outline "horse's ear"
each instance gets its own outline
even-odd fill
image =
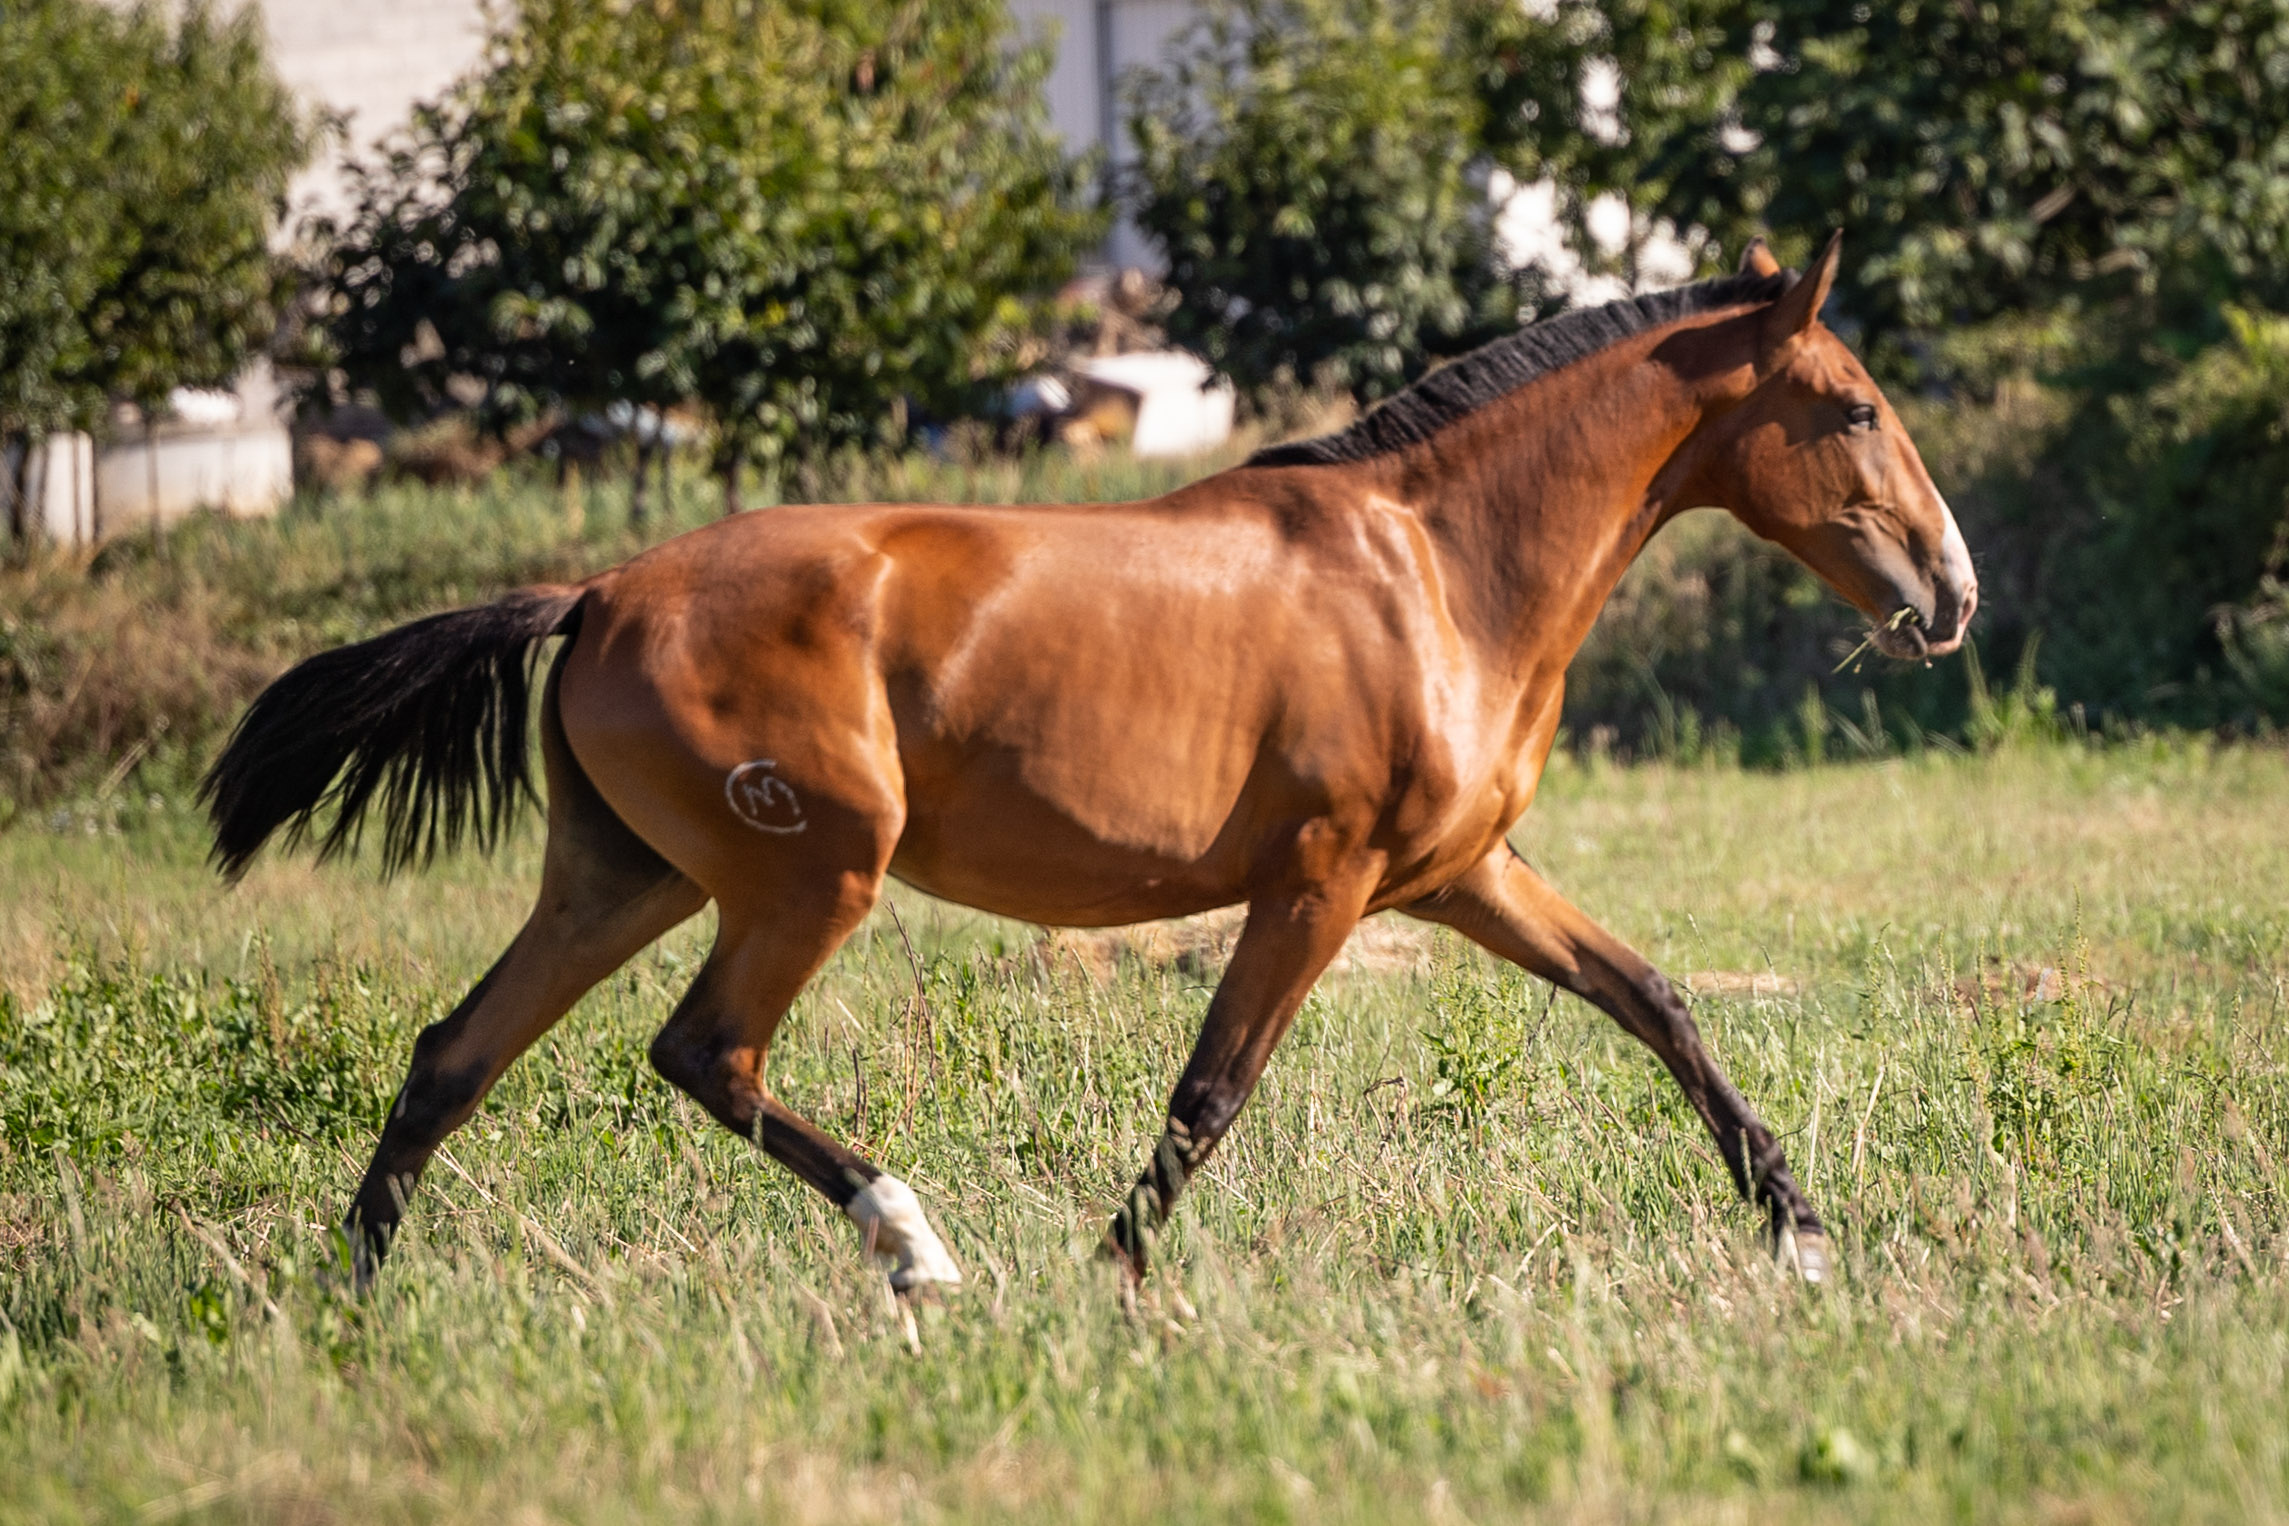
[[[1761,335],[1763,352],[1769,356],[1812,325],[1831,290],[1840,260],[1841,229],[1831,235],[1821,255],[1810,270],[1790,286],[1766,311]]]
[[[1738,274],[1769,277],[1779,274],[1782,268],[1761,236],[1751,238],[1742,253],[1737,269]]]

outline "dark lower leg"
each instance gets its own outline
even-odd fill
[[[786,1107],[766,1088],[765,1071],[772,1036],[793,998],[870,906],[876,882],[853,879],[842,894],[812,907],[810,916],[781,916],[764,929],[726,912],[724,940],[649,1051],[656,1068],[730,1130],[752,1141],[846,1213],[859,1229],[867,1250],[887,1265],[891,1286],[904,1294],[951,1289],[963,1276],[911,1189]]]
[[[1186,1122],[1172,1111],[1147,1165],[1113,1217],[1103,1246],[1105,1254],[1125,1261],[1131,1271],[1140,1278],[1148,1268],[1159,1229],[1173,1213],[1175,1202],[1212,1150],[1214,1140],[1201,1141]]]
[[[541,906],[511,948],[447,1016],[418,1035],[409,1072],[393,1103],[370,1165],[353,1199],[345,1224],[360,1282],[370,1279],[394,1236],[413,1188],[438,1145],[472,1115],[502,1073],[592,986],[647,943],[705,904],[697,889],[672,874],[654,874],[645,887],[604,911],[565,907],[562,884],[544,879]]]
[[[785,919],[777,928],[742,933],[734,946],[720,946],[649,1048],[655,1070],[698,1102],[728,1130],[754,1143],[841,1208],[880,1174],[879,1169],[774,1098],[766,1084],[767,1053],[779,1022],[801,988],[863,916],[866,903],[839,907],[814,919]],[[819,923],[805,934],[787,924],[808,920]]]
[[[1310,988],[1358,919],[1359,902],[1323,894],[1295,901],[1251,904],[1249,919],[1211,1004],[1194,1050],[1174,1090],[1164,1129],[1146,1166],[1110,1223],[1102,1250],[1140,1278],[1149,1267],[1153,1243],[1178,1198],[1234,1122]]]
[[[374,1155],[346,1215],[345,1226],[360,1279],[369,1278],[386,1253],[414,1187],[436,1147],[473,1112],[497,1077],[498,1072],[483,1057],[455,1064],[450,1057],[507,962],[505,958],[489,971],[446,1018],[428,1027],[416,1038],[410,1071],[393,1102]]]
[[[1765,1208],[1774,1237],[1791,1228],[1800,1235],[1823,1234],[1823,1227],[1790,1171],[1778,1140],[1717,1064],[1684,1003],[1667,980],[1649,969],[1636,986],[1636,1001],[1617,1000],[1608,1010],[1663,1061],[1705,1123],[1744,1198]]]
[[[1820,1221],[1797,1184],[1774,1135],[1730,1081],[1706,1045],[1681,997],[1653,966],[1558,895],[1505,846],[1458,883],[1410,908],[1410,913],[1452,926],[1497,955],[1594,1003],[1661,1059],[1706,1125],[1742,1196],[1766,1208],[1775,1237],[1792,1228],[1800,1238],[1822,1234]]]
[[[686,1013],[680,1008],[677,1016],[652,1042],[649,1059],[662,1076],[695,1099],[728,1130],[753,1142],[836,1205],[846,1208],[852,1197],[880,1174],[879,1169],[779,1102],[761,1083],[767,1046],[749,1047],[679,1026]]]

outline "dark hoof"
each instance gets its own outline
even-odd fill
[[[370,1293],[378,1275],[385,1250],[356,1223],[346,1223],[332,1231],[328,1239],[326,1257],[316,1272],[320,1285],[337,1294],[357,1298]]]

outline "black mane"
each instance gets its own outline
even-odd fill
[[[1423,441],[1449,424],[1537,378],[1596,353],[1628,337],[1702,312],[1773,301],[1795,281],[1792,271],[1770,276],[1743,273],[1617,300],[1601,306],[1570,311],[1497,339],[1434,371],[1335,434],[1264,448],[1247,460],[1251,467],[1355,463]]]

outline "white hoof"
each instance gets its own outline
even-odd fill
[[[1791,1230],[1784,1237],[1781,1250],[1784,1263],[1792,1267],[1802,1281],[1815,1286],[1825,1284],[1830,1278],[1830,1262],[1825,1234],[1799,1234]]]
[[[845,1212],[858,1225],[872,1255],[890,1264],[889,1285],[902,1292],[929,1286],[958,1287],[964,1279],[960,1269],[928,1221],[913,1190],[897,1178],[884,1174],[875,1178],[846,1205]]]

